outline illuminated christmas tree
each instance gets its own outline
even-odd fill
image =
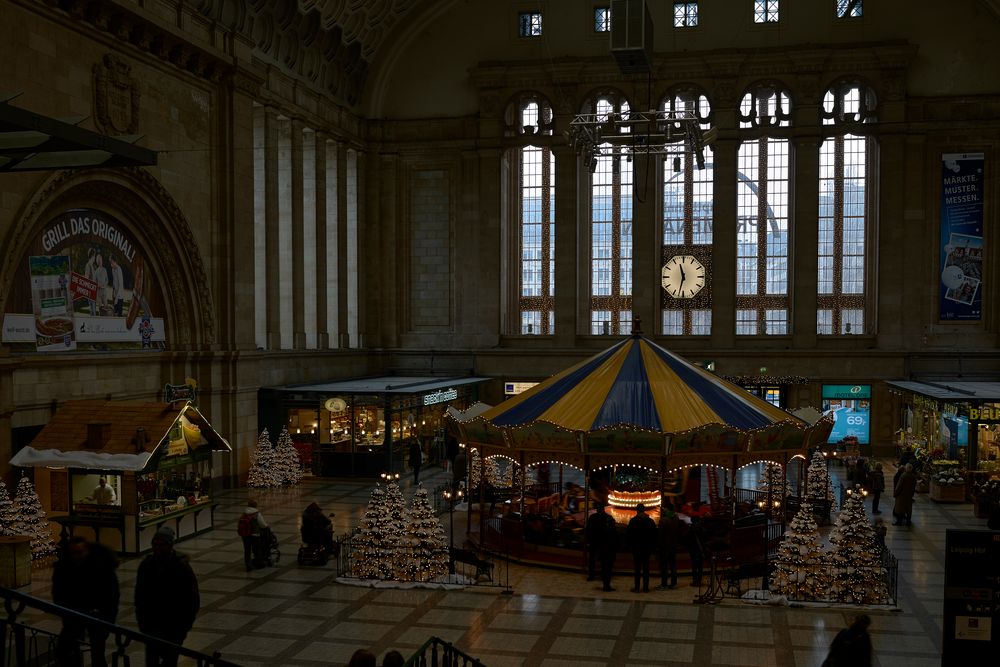
[[[56,553],[56,547],[50,526],[33,485],[25,475],[19,481],[13,507],[16,518],[13,524],[13,534],[31,536],[32,558],[36,560],[43,559]]]
[[[771,578],[770,587],[773,592],[795,600],[814,600],[825,599],[828,594],[829,580],[826,571],[826,559],[821,545],[816,523],[812,513],[812,508],[808,501],[803,501],[801,508],[789,524],[777,554],[775,566]]]
[[[469,460],[470,489],[477,489],[480,483],[482,472],[481,456],[477,448],[471,448]]]
[[[294,446],[287,428],[283,428],[274,451],[274,464],[275,474],[281,484],[290,486],[300,483],[302,476],[301,461],[298,453]]]
[[[257,445],[251,456],[251,464],[247,484],[251,487],[263,488],[280,486],[282,482],[281,478],[277,475],[275,450],[270,440],[268,431],[266,427],[259,435]]]
[[[814,503],[828,507],[832,507],[834,495],[832,483],[827,467],[826,460],[821,451],[816,451],[813,456],[807,472],[807,498]]]
[[[352,575],[364,579],[380,579],[384,566],[382,562],[386,552],[386,532],[388,514],[386,510],[385,499],[385,494],[380,485],[376,484],[373,490],[364,517],[361,522],[358,534],[353,538]]]
[[[415,493],[408,514],[408,525],[400,543],[404,548],[400,558],[401,565],[398,578],[405,581],[428,582],[448,573],[449,544],[444,530],[430,506],[426,489],[419,485]]]
[[[882,565],[882,547],[866,514],[864,500],[866,494],[858,487],[847,492],[847,498],[830,536],[833,547],[830,559],[835,568],[831,587],[831,597],[839,601],[860,604],[885,604],[889,602],[888,591]]]
[[[488,483],[491,484],[495,487],[499,487],[503,486],[503,481],[497,455],[486,458],[485,469],[485,477]]]
[[[0,479],[0,535],[16,535],[15,524],[17,520],[17,515],[14,508],[14,504],[9,495],[5,482]]]
[[[774,499],[782,499],[791,492],[784,474],[784,470],[780,464],[769,462],[764,462],[761,476],[758,481],[757,486],[757,490],[765,492],[770,491]]]

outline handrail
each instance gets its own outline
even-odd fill
[[[486,667],[482,662],[458,649],[451,643],[432,635],[404,664],[403,667]],[[427,650],[432,652],[429,660],[426,654]],[[439,646],[442,650],[442,655],[438,656]]]
[[[23,667],[27,665],[25,629],[30,627],[18,621],[18,617],[26,607],[57,616],[62,619],[68,618],[77,620],[88,627],[104,628],[115,647],[112,655],[114,664],[128,664],[126,650],[132,641],[142,645],[151,645],[176,652],[178,655],[193,659],[198,667],[240,667],[235,663],[223,660],[219,651],[209,655],[174,644],[168,641],[97,618],[9,588],[0,587],[0,595],[4,600],[5,615],[0,616],[0,631],[6,643],[8,628],[13,635],[14,647],[14,667]],[[0,654],[0,667],[6,667],[6,651]]]

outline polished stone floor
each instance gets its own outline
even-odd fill
[[[244,488],[219,495],[215,531],[178,544],[178,550],[189,554],[201,585],[202,609],[185,645],[207,652],[220,651],[226,659],[245,665],[344,665],[356,648],[367,648],[380,655],[393,648],[408,656],[432,635],[451,641],[489,667],[518,665],[550,667],[588,665],[725,665],[819,667],[835,633],[850,622],[854,609],[759,607],[728,599],[717,605],[693,605],[694,590],[685,584],[675,590],[632,595],[626,576],[617,577],[617,592],[605,593],[579,573],[515,565],[499,576],[510,587],[472,587],[457,591],[373,589],[337,584],[330,569],[297,566],[297,515],[308,502],[316,501],[328,512],[336,512],[335,527],[339,534],[358,524],[368,500],[372,483],[353,480],[307,480],[295,490],[252,492],[282,542],[283,556],[278,566],[246,573],[235,523],[249,492]],[[912,528],[890,527],[887,543],[900,562],[900,609],[870,612],[877,667],[928,667],[940,665],[945,530],[950,527],[983,527],[984,521],[974,518],[971,504],[939,505],[925,495],[917,495]],[[138,559],[121,564],[122,606],[119,623],[135,627],[131,600]],[[49,570],[38,569],[29,593],[48,598]],[[447,479],[447,473],[433,467],[424,473],[429,488]],[[455,515],[456,533],[464,523],[462,515]],[[883,510],[891,510],[891,498],[883,499]]]

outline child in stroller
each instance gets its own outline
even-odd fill
[[[270,566],[276,565],[280,559],[280,552],[278,540],[276,536],[270,528],[267,527],[260,530],[259,543],[259,553],[256,560],[260,563],[259,567]]]
[[[332,523],[322,510],[317,503],[313,502],[303,511],[300,530],[302,542],[298,555],[298,564],[303,565],[307,564],[318,565],[324,565],[329,558],[335,555],[335,545],[333,539]]]

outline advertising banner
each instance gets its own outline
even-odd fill
[[[982,312],[983,267],[984,153],[956,153],[942,155],[941,234],[941,267],[939,293],[940,319],[950,321],[980,321]]]
[[[823,385],[822,390],[822,410],[824,415],[832,415],[834,424],[826,442],[833,444],[854,445],[870,445],[871,385]]]
[[[143,250],[124,224],[103,212],[89,209],[75,209],[59,214],[43,227],[21,260],[23,271],[12,283],[3,314],[2,341],[15,352],[102,351],[121,349],[165,349],[164,299],[148,269]]]

